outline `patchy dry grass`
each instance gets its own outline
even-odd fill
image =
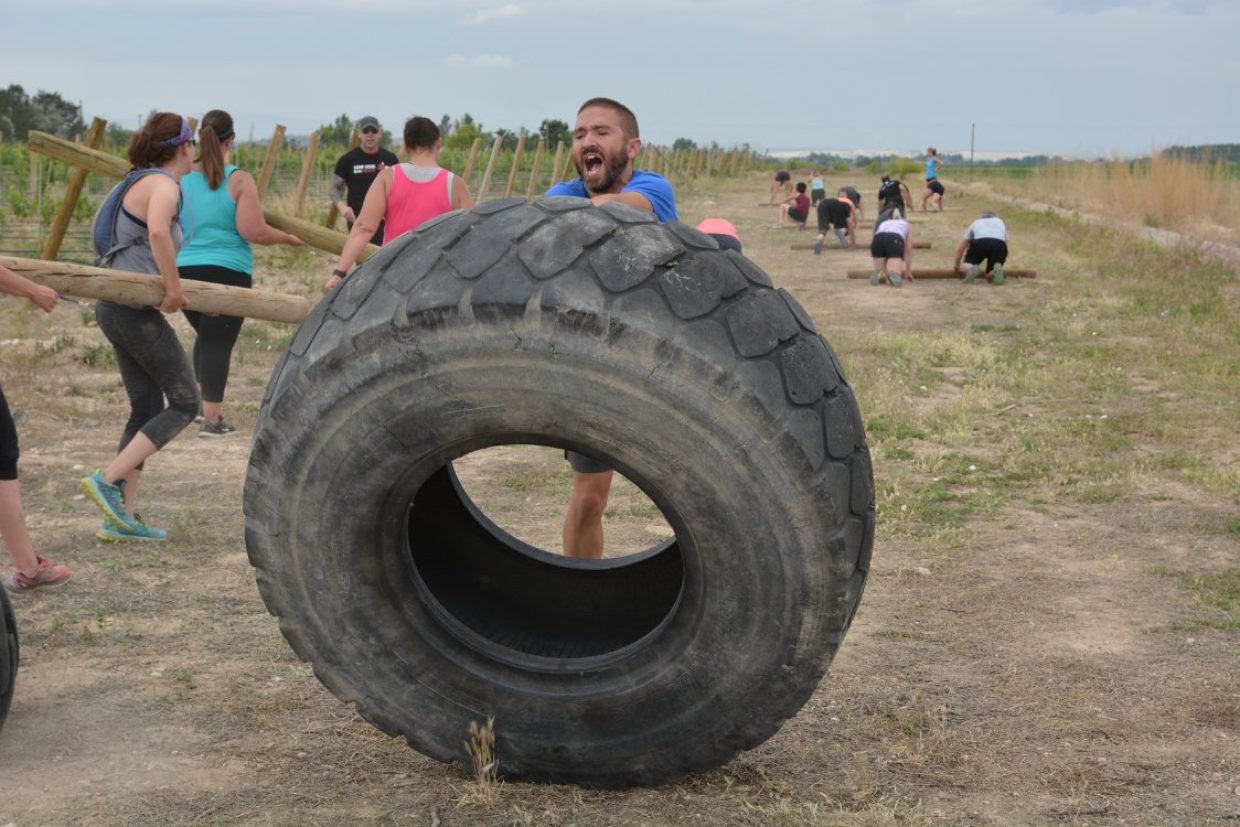
[[[805,305],[840,355],[865,413],[878,487],[879,531],[866,598],[832,669],[804,709],[769,741],[718,769],[659,790],[595,791],[507,782],[498,796],[483,796],[471,768],[439,766],[375,730],[330,695],[294,656],[264,609],[245,558],[238,501],[249,441],[177,439],[149,464],[144,514],[174,532],[163,548],[113,546],[92,541],[99,516],[77,497],[76,478],[111,455],[126,405],[102,337],[80,308],[68,302],[49,317],[0,301],[0,383],[21,415],[23,493],[39,549],[74,566],[76,579],[62,590],[18,603],[25,655],[14,709],[0,742],[7,787],[58,790],[57,795],[0,797],[0,824],[83,824],[688,825],[1172,824],[1225,825],[1239,817],[1240,629],[1236,625],[1240,503],[1240,306],[1235,274],[1184,254],[1139,244],[1123,235],[1040,214],[1005,210],[1018,264],[1038,268],[1039,279],[998,288],[927,282],[896,291],[842,278],[865,252],[792,255],[755,200],[769,184],[757,176],[745,182],[698,184],[680,191],[683,218],[729,215],[741,229],[747,253]],[[555,550],[569,475],[558,450],[502,445],[461,459],[456,472],[487,513],[527,542]],[[292,332],[280,325],[246,322],[225,407],[248,432],[272,366]],[[666,522],[640,490],[620,483],[606,519],[615,551],[642,549],[668,536]],[[259,252],[259,285],[309,295],[320,288],[327,258],[303,251]],[[929,215],[918,234],[934,243],[923,264],[947,260],[966,219]],[[872,184],[832,175],[832,184]]]

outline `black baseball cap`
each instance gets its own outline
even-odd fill
[[[357,123],[356,127],[359,131],[363,131],[369,127],[381,131],[381,127],[379,121],[373,116],[363,116]]]

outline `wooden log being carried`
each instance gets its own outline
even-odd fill
[[[161,276],[36,259],[0,256],[0,265],[64,295],[146,306],[157,306],[165,295]],[[206,313],[245,317],[283,323],[301,324],[314,306],[309,298],[183,279],[180,284],[191,309]]]
[[[915,280],[932,279],[963,279],[963,274],[950,269],[925,269],[914,267],[913,272]],[[1036,278],[1036,271],[1031,269],[1018,269],[1004,267],[1004,274],[1006,278]],[[873,274],[873,268],[865,269],[849,269],[846,276],[850,279],[867,279]]]
[[[102,151],[96,150],[38,131],[30,131],[28,138],[28,147],[31,151],[104,176],[119,179],[126,175],[130,167],[127,161]],[[338,254],[342,251],[347,235],[310,222],[268,209],[263,209],[265,221],[271,226],[297,236],[311,246],[329,253]],[[358,257],[359,264],[379,250],[376,245],[368,244]]]

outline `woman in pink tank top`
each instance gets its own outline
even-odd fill
[[[338,261],[324,289],[329,291],[341,282],[376,231],[380,222],[384,223],[384,244],[437,216],[455,209],[470,209],[474,204],[464,180],[438,165],[442,142],[437,125],[427,117],[415,116],[406,121],[404,129],[404,143],[409,162],[382,169],[367,192],[361,211],[353,225]]]

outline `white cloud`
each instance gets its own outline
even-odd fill
[[[505,55],[481,54],[468,58],[457,53],[453,53],[447,57],[446,61],[450,66],[469,69],[509,69],[515,67],[515,61]]]
[[[516,3],[511,3],[498,7],[478,10],[468,17],[468,22],[475,24],[483,24],[497,20],[506,19],[518,16],[522,13],[522,9]]]

